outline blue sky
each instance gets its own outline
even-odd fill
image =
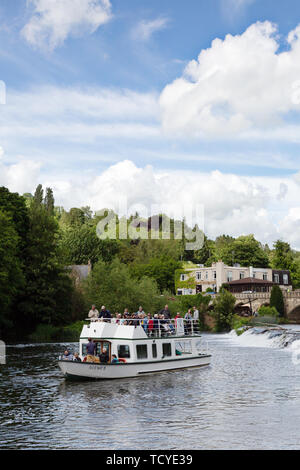
[[[224,232],[236,235],[253,232],[262,240],[270,243],[279,237],[287,239],[294,246],[300,248],[299,158],[300,44],[297,27],[300,23],[300,3],[295,0],[221,0],[163,0],[2,0],[0,7],[0,79],[6,84],[6,104],[0,105],[0,183],[18,192],[32,191],[39,182],[54,187],[57,202],[68,207],[90,204],[95,210],[112,202],[119,193],[129,198],[132,204],[144,200],[147,205],[162,199],[166,204],[177,198],[183,204],[201,202],[206,209],[206,231],[212,237]],[[180,183],[180,190],[172,191]],[[167,194],[161,187],[169,187]]]

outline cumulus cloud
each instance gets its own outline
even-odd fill
[[[52,50],[64,43],[68,36],[80,36],[86,33],[92,33],[96,31],[98,27],[108,22],[112,18],[111,9],[111,5],[109,0],[29,0],[27,4],[33,6],[33,13],[29,21],[22,30],[22,34],[28,43],[35,47],[48,49]]]
[[[19,158],[19,160],[12,164],[6,164],[0,160],[0,186],[4,186],[9,188],[13,192],[17,192],[21,194],[28,192],[32,192],[33,188],[37,186],[41,167],[40,163],[30,160]]]
[[[224,40],[215,39],[207,50],[202,50],[197,60],[191,60],[185,70],[183,76],[166,86],[160,97],[163,128],[170,135],[215,138],[240,137],[264,137],[266,131],[273,135],[281,130],[281,138],[290,139],[290,133],[295,134],[285,120],[288,113],[294,111],[298,117],[300,102],[300,26],[289,33],[287,40],[289,46],[288,50],[280,52],[276,25],[266,21],[251,25],[243,34],[234,36],[228,34]],[[299,135],[299,126],[293,123],[297,130]]]
[[[139,22],[137,26],[133,31],[133,36],[136,40],[137,39],[145,41],[149,40],[152,35],[156,32],[162,30],[166,28],[169,22],[169,19],[165,17],[159,17],[153,20],[143,20]]]
[[[296,182],[287,179],[281,184],[289,185],[289,200],[280,201],[277,196],[281,181],[268,178],[243,177],[214,171],[209,173],[170,170],[160,171],[150,166],[140,167],[128,159],[110,166],[101,173],[95,174],[91,172],[86,173],[72,172],[68,176],[55,174],[51,176],[40,164],[29,159],[21,158],[16,163],[10,164],[0,161],[0,184],[20,193],[33,192],[38,183],[53,188],[57,205],[62,205],[67,209],[89,205],[95,212],[105,207],[113,209],[122,215],[138,212],[143,216],[148,216],[152,213],[161,211],[177,218],[186,216],[189,221],[192,208],[203,205],[204,211],[204,231],[210,237],[215,237],[223,233],[238,236],[242,234],[254,233],[260,241],[272,244],[277,238],[283,238],[292,244],[294,248],[300,249],[300,208],[293,206],[299,192]],[[202,219],[193,219],[193,223],[198,222],[202,227]]]

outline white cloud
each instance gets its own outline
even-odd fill
[[[28,0],[28,5],[32,5],[34,10],[29,22],[23,27],[22,34],[27,41],[33,46],[39,48],[43,48],[52,50],[64,43],[68,36],[80,36],[86,33],[92,33],[96,31],[98,27],[108,22],[111,18],[111,5],[109,0]]]
[[[152,35],[156,32],[162,30],[166,28],[168,23],[169,23],[169,19],[164,17],[160,17],[153,20],[142,20],[142,21],[138,23],[137,27],[134,29],[133,34],[134,38],[145,41],[149,40]]]
[[[1,108],[0,119],[0,138],[5,139],[17,135],[19,139],[24,138],[45,138],[58,137],[68,141],[92,142],[100,137],[110,138],[115,137],[138,139],[157,136],[159,132],[159,109],[157,97],[154,93],[138,93],[127,90],[118,90],[98,88],[87,89],[56,87],[44,87],[24,92],[10,91],[6,106]]]
[[[38,178],[40,173],[40,169],[41,165],[37,162],[20,158],[17,162],[12,164],[8,165],[0,161],[0,186],[4,186],[9,188],[13,192],[18,192],[22,194],[26,192],[32,192],[33,188],[37,187],[38,182]]]
[[[169,207],[173,215],[179,218],[197,204],[203,204],[205,213],[204,228],[206,233],[213,238],[223,233],[235,236],[252,233],[262,242],[272,244],[277,238],[282,238],[291,243],[294,248],[300,249],[300,208],[295,206],[294,201],[299,199],[299,188],[293,178],[243,177],[214,171],[209,173],[168,170],[162,171],[156,170],[151,166],[140,167],[128,160],[114,164],[101,173],[72,171],[67,176],[57,173],[51,176],[41,168],[41,164],[21,157],[15,164],[0,163],[0,184],[20,193],[33,192],[38,183],[53,188],[57,205],[63,205],[66,209],[90,205],[95,211],[105,207],[118,209],[118,201],[125,199],[129,208],[136,204],[143,205],[148,213],[140,213],[145,216],[150,214],[152,205]],[[284,199],[277,198],[280,191],[285,193]]]
[[[243,34],[234,36],[228,34],[224,40],[215,39],[209,49],[202,50],[197,60],[192,60],[186,68],[183,76],[165,87],[160,98],[163,128],[167,134],[178,136],[191,136],[205,138],[231,138],[236,136],[250,138],[270,138],[279,133],[279,139],[289,140],[295,139],[300,127],[294,123],[288,125],[285,121],[285,116],[292,111],[300,112],[300,26],[288,34],[289,50],[280,52],[276,26],[268,21],[251,25]]]

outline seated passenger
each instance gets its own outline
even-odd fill
[[[111,363],[114,364],[119,364],[119,361],[116,355],[114,354],[112,355],[112,359]]]
[[[67,350],[65,350],[63,357],[64,360],[73,360],[73,356],[71,352]]]
[[[77,362],[82,362],[80,357],[79,356],[78,352],[75,352],[73,360]]]
[[[106,348],[103,348],[103,350],[101,354],[99,356],[100,362],[102,363],[106,363],[110,360],[109,359],[108,353]]]

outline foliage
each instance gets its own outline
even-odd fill
[[[152,279],[145,277],[137,280],[131,273],[129,267],[121,263],[118,259],[114,259],[110,264],[100,261],[96,263],[84,286],[84,290],[87,302],[86,306],[87,310],[91,304],[100,305],[105,305],[112,312],[123,312],[124,308],[128,308],[130,312],[134,312],[138,310],[139,305],[143,306],[144,311],[156,311],[163,306],[161,298],[156,282]]]
[[[166,289],[171,292],[174,292],[174,275],[175,271],[181,267],[181,263],[167,256],[162,256],[164,257],[150,259],[147,264],[135,264],[131,266],[131,272],[138,280],[144,277],[148,277],[156,281],[161,293]]]
[[[275,307],[275,308],[278,312],[280,317],[284,317],[285,311],[284,301],[282,291],[278,285],[274,285],[272,288],[271,292],[270,301],[270,307]]]
[[[277,318],[279,315],[278,311],[277,310],[273,305],[273,307],[269,306],[264,306],[264,305],[259,308],[258,312],[260,316],[269,317],[273,317]]]
[[[225,289],[221,289],[219,294],[213,303],[214,307],[214,312],[213,314],[216,321],[215,332],[229,331],[232,329],[233,319],[234,314],[233,313],[234,308],[236,301],[235,297],[231,293]]]
[[[10,315],[10,309],[15,301],[24,283],[24,277],[22,271],[22,265],[19,256],[19,237],[15,228],[15,225],[11,217],[7,213],[0,211],[0,284],[0,332],[8,328],[13,326]]]

